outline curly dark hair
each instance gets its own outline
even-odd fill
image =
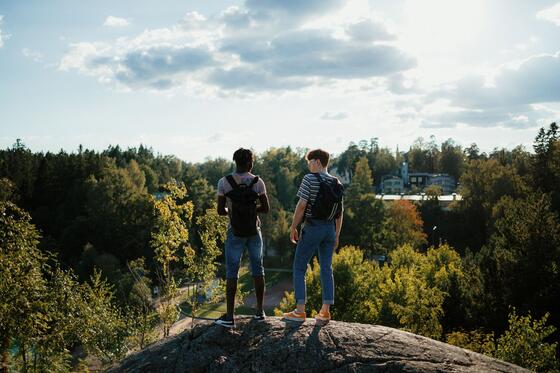
[[[239,148],[239,149],[235,151],[233,155],[233,160],[235,161],[237,169],[247,170],[251,168],[254,160],[254,156],[252,151],[249,149]]]

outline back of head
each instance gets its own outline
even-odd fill
[[[324,150],[322,149],[314,149],[316,150],[311,150],[307,153],[305,158],[309,161],[310,160],[316,159],[320,161],[320,162],[323,167],[327,167],[329,163],[330,159],[330,154]]]
[[[249,149],[240,148],[233,153],[233,159],[236,164],[237,171],[243,172],[247,172],[251,171],[253,165],[254,157],[253,152]]]

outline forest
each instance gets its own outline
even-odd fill
[[[463,148],[450,138],[439,144],[434,137],[417,139],[407,151],[391,150],[374,138],[350,144],[343,152],[334,156],[330,168],[351,178],[345,189],[345,210],[339,250],[333,259],[336,304],[332,310],[333,319],[395,327],[493,356],[541,372],[559,372],[560,276],[560,133],[555,122],[536,131],[532,149],[519,147],[482,152],[475,143]],[[208,158],[203,162],[185,162],[172,155],[163,155],[146,146],[124,149],[116,145],[99,152],[79,147],[74,152],[33,152],[20,139],[11,147],[0,151],[0,340],[3,371],[73,371],[87,369],[85,356],[94,356],[104,363],[120,359],[130,350],[143,348],[168,333],[185,308],[192,317],[206,303],[223,301],[223,244],[228,221],[216,213],[216,188],[219,178],[234,171],[232,159]],[[294,248],[289,239],[289,227],[297,200],[296,191],[306,171],[305,150],[281,146],[257,154],[253,172],[265,181],[272,210],[261,217],[266,267],[290,269]],[[375,196],[382,176],[396,173],[404,160],[412,172],[447,173],[457,180],[460,199],[443,208],[438,199],[442,190],[429,186],[422,202],[384,201]],[[306,278],[309,294],[308,311],[312,316],[321,306],[319,268],[315,259]],[[294,294],[287,292],[275,311],[279,313],[294,306]]]

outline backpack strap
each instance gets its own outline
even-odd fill
[[[259,176],[255,176],[251,182],[248,187],[251,187],[255,185],[259,180]]]
[[[239,186],[233,177],[233,175],[229,174],[231,175],[227,175],[226,178],[233,190],[234,189],[238,189]]]
[[[321,177],[319,173],[313,173],[317,179],[319,183],[322,183],[324,181]]]

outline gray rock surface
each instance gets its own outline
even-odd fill
[[[121,364],[112,368],[110,372],[298,372],[509,372],[529,372],[523,368],[434,340],[395,329],[382,326],[332,321],[327,325],[317,325],[311,318],[301,325],[270,316],[266,321],[255,321],[248,318],[237,319],[236,329],[227,329],[209,322],[196,326],[192,334],[188,331],[162,341],[126,358]]]

